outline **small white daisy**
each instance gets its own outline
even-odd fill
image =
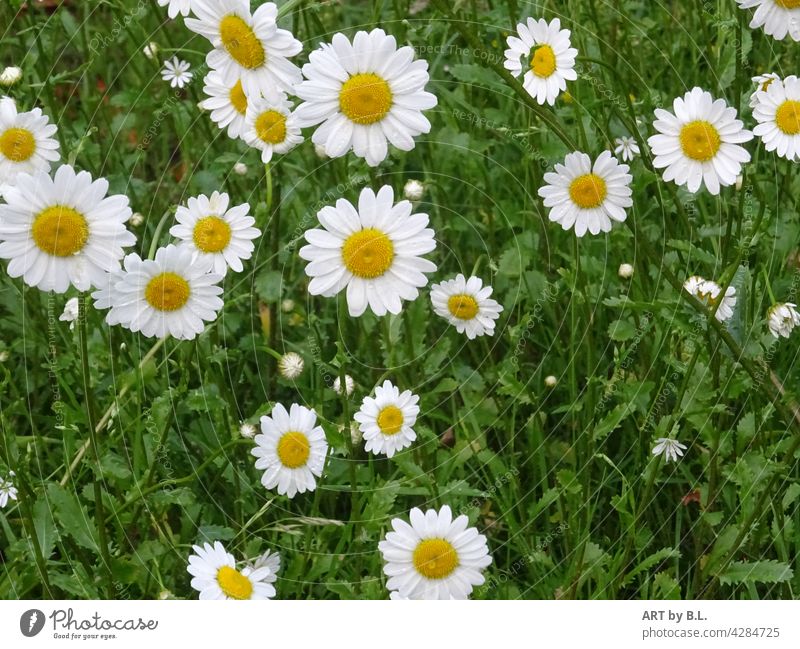
[[[14,478],[15,474],[12,470],[6,478],[0,478],[0,508],[5,508],[10,500],[17,500],[18,496],[17,488],[14,486],[12,478]]]
[[[710,308],[714,308],[719,300],[721,288],[718,284],[710,280],[707,280],[699,276],[691,276],[684,283],[684,289],[689,293],[704,303]],[[715,317],[719,322],[724,322],[732,317],[737,301],[735,288],[729,285],[719,307],[715,313]]]
[[[256,98],[249,102],[246,113],[242,137],[249,145],[260,150],[262,162],[267,163],[271,161],[274,153],[283,154],[289,151],[303,141],[299,125],[285,94],[281,92],[274,92],[265,97]]]
[[[475,527],[468,527],[467,515],[462,515],[453,520],[450,506],[443,506],[439,511],[429,510],[424,513],[416,507],[410,511],[410,524],[399,518],[392,519],[392,529],[378,545],[384,561],[384,573],[388,576],[387,587],[390,591],[396,591],[401,598],[416,599],[467,599],[475,587],[484,584],[483,570],[492,562],[485,538]]]
[[[398,451],[410,446],[417,437],[413,427],[420,410],[418,404],[420,398],[409,390],[402,392],[387,379],[382,386],[375,387],[375,397],[367,396],[363,399],[361,408],[354,416],[366,442],[365,450],[376,455],[383,454],[390,458]]]
[[[51,163],[59,159],[59,142],[53,138],[58,128],[49,122],[48,118],[38,107],[28,112],[18,112],[14,100],[4,96],[0,101],[0,190],[5,183],[11,183],[20,173],[50,172]]]
[[[271,568],[265,565],[260,567],[246,566],[240,571],[236,569],[236,562],[232,554],[228,553],[219,541],[211,545],[205,542],[202,547],[193,545],[194,554],[190,555],[187,570],[192,575],[191,586],[200,593],[199,600],[262,600],[274,597],[276,592],[272,582]]]
[[[202,195],[188,199],[186,206],[178,206],[176,213],[177,224],[170,229],[170,234],[181,240],[180,247],[190,249],[194,258],[210,263],[214,273],[224,276],[229,268],[235,272],[242,272],[243,266],[242,261],[250,259],[254,250],[253,240],[260,236],[261,232],[253,226],[256,220],[249,215],[250,206],[246,203],[229,208],[229,194],[215,191],[210,197]]]
[[[105,321],[112,326],[118,324],[135,332],[141,331],[144,336],[160,338],[169,335],[180,340],[193,339],[205,330],[205,322],[214,321],[224,302],[220,299],[222,275],[210,272],[210,262],[194,258],[189,248],[170,245],[156,250],[155,260],[142,260],[135,252],[125,257],[122,270],[108,275],[105,285],[92,294],[97,309],[110,309]]]
[[[34,175],[22,174],[15,179],[14,186],[5,186],[3,193],[6,203],[0,206],[0,258],[9,259],[8,272],[11,277],[22,277],[25,283],[45,291],[65,292],[70,285],[81,291],[100,286],[106,281],[106,273],[118,269],[125,247],[133,245],[137,238],[124,227],[132,214],[127,197],[120,195],[106,196],[110,184],[104,179],[93,180],[90,174],[84,171],[77,173],[70,165],[61,165],[52,178],[42,171]]]
[[[59,317],[59,321],[69,322],[71,330],[74,326],[74,322],[78,319],[79,313],[79,301],[77,297],[73,297],[68,299],[65,305],[63,312]]]
[[[549,220],[560,224],[563,230],[567,230],[574,227],[576,236],[583,237],[587,231],[594,235],[611,231],[613,221],[623,222],[627,219],[626,209],[633,204],[630,184],[632,180],[628,165],[619,163],[609,151],[603,151],[593,164],[586,153],[574,152],[567,155],[563,164],[556,164],[555,171],[546,173],[543,178],[547,184],[538,191],[545,206],[549,208]]]
[[[507,41],[509,48],[505,52],[506,59],[504,65],[514,76],[518,76],[522,71],[521,57],[525,60],[526,71],[523,78],[523,85],[528,93],[539,103],[553,105],[559,93],[566,90],[566,80],[574,81],[578,78],[574,68],[578,50],[571,47],[570,30],[562,30],[560,21],[557,17],[549,23],[543,19],[536,21],[529,17],[526,25],[521,23],[517,25],[517,36],[508,36]]]
[[[302,127],[322,124],[312,135],[313,144],[324,146],[326,154],[333,158],[340,157],[352,149],[355,155],[366,160],[369,166],[376,166],[388,156],[388,142],[402,151],[409,151],[415,147],[414,137],[430,132],[431,124],[421,112],[436,107],[437,98],[423,89],[429,80],[427,61],[414,58],[414,50],[409,46],[398,48],[394,37],[378,28],[369,32],[359,31],[352,43],[341,33],[334,34],[331,44],[325,44],[309,55],[309,62],[302,68],[306,79],[296,89],[296,93],[304,102],[294,111]]]
[[[640,154],[640,150],[635,138],[627,136],[622,136],[614,139],[615,148],[614,151],[615,155],[620,156],[623,161],[630,161]]]
[[[751,78],[756,85],[756,89],[750,94],[749,104],[750,108],[754,108],[758,103],[757,94],[762,91],[766,91],[775,81],[781,82],[780,77],[774,73],[766,73]]]
[[[220,129],[227,128],[228,136],[234,139],[239,138],[244,131],[248,100],[245,94],[239,77],[226,77],[219,70],[211,70],[205,77],[203,91],[208,97],[199,103],[202,108],[209,111],[212,121],[216,123]]]
[[[652,450],[652,454],[657,456],[662,455],[668,464],[670,461],[677,462],[678,458],[684,455],[684,451],[687,447],[676,440],[665,438],[658,438],[655,445]]]
[[[743,128],[743,122],[737,119],[736,109],[728,106],[723,98],[714,100],[710,93],[696,86],[682,98],[675,98],[673,102],[674,114],[662,109],[655,109],[656,119],[653,124],[658,133],[647,140],[654,155],[653,165],[657,168],[665,168],[663,175],[664,181],[672,181],[695,194],[703,183],[712,195],[718,195],[721,187],[733,185],[742,168],[742,164],[750,161],[750,155],[740,144],[751,140],[754,134]]]
[[[778,40],[783,40],[788,33],[793,41],[800,41],[800,2],[796,0],[736,0],[742,9],[757,8],[749,25],[752,28],[763,27],[764,33]]]
[[[256,447],[251,450],[251,454],[257,458],[255,465],[256,469],[265,470],[260,482],[268,489],[277,488],[278,493],[293,498],[296,494],[316,490],[316,477],[320,477],[325,463],[328,446],[322,427],[316,424],[316,412],[298,404],[292,404],[288,413],[283,405],[276,404],[270,416],[261,417],[261,434],[255,437]]]
[[[283,355],[278,363],[278,370],[282,377],[288,380],[293,380],[297,378],[302,374],[304,367],[304,362],[302,357],[298,354],[294,352],[289,352]]]
[[[353,392],[355,387],[355,383],[352,376],[345,374],[345,392],[346,396],[350,396]],[[340,395],[342,394],[341,387],[341,379],[338,375],[334,380],[332,386],[333,391]]]
[[[390,186],[383,186],[376,195],[369,187],[362,190],[357,209],[347,200],[339,199],[334,207],[328,206],[319,211],[318,218],[324,229],[311,229],[304,234],[308,244],[299,251],[300,257],[310,262],[304,271],[311,279],[308,288],[310,294],[332,297],[346,288],[349,314],[355,317],[362,315],[368,307],[378,316],[400,313],[402,300],[414,300],[428,280],[425,274],[436,270],[436,265],[421,256],[435,249],[434,231],[428,227],[428,214],[412,214],[412,204],[405,200],[393,205],[394,193]]]
[[[780,337],[789,338],[792,330],[800,324],[800,314],[793,303],[776,303],[768,311],[768,322],[769,330],[776,339]]]
[[[503,309],[499,303],[490,297],[493,291],[491,286],[484,286],[481,279],[473,276],[467,279],[461,273],[454,278],[431,286],[431,299],[435,313],[449,322],[460,333],[465,333],[470,340],[482,335],[494,335],[495,323]]]
[[[191,66],[188,62],[180,60],[175,56],[171,61],[165,61],[162,73],[162,79],[169,82],[172,88],[181,88],[190,83],[193,77],[193,73],[189,71]]]
[[[158,0],[158,4],[161,6],[168,6],[168,15],[170,19],[175,19],[177,15],[188,16],[192,7],[192,0]]]
[[[766,90],[756,92],[756,105],[753,111],[753,116],[759,123],[753,131],[762,141],[767,151],[775,151],[778,155],[791,161],[800,161],[800,80],[795,74],[785,78],[782,83],[771,83]]]

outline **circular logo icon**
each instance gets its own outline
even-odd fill
[[[45,615],[41,610],[35,609],[30,609],[22,614],[20,621],[20,629],[23,635],[27,637],[33,637],[40,633],[44,626],[45,622]]]

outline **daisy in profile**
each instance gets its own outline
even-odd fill
[[[791,161],[800,161],[800,80],[795,74],[785,78],[782,83],[771,83],[765,91],[756,92],[756,105],[753,111],[754,118],[759,122],[753,131],[762,141],[767,151],[775,151],[778,155]]]
[[[387,588],[398,593],[397,599],[467,599],[474,587],[484,584],[483,570],[492,562],[485,538],[475,527],[468,527],[467,515],[462,515],[453,520],[450,506],[443,506],[439,511],[427,510],[424,514],[418,507],[410,511],[410,524],[399,518],[392,519],[392,529],[378,545],[384,561],[384,572],[388,577]]]
[[[11,471],[7,478],[0,478],[0,508],[5,508],[9,501],[17,500],[18,496],[18,492],[13,483],[13,478],[15,477],[15,473]]]
[[[493,291],[491,286],[484,286],[481,279],[473,276],[467,279],[461,273],[454,278],[431,286],[431,299],[435,313],[449,322],[460,333],[465,333],[470,341],[480,335],[494,335],[495,323],[504,307],[490,297]]]
[[[5,186],[3,193],[6,204],[0,204],[0,258],[9,259],[8,272],[11,277],[21,277],[25,283],[44,291],[66,292],[70,285],[81,291],[103,285],[108,272],[118,269],[126,247],[132,246],[137,238],[125,228],[125,224],[132,214],[127,197],[120,195],[107,196],[109,185],[106,179],[93,180],[90,174],[84,171],[77,173],[70,165],[61,165],[52,178],[42,171],[34,175],[22,174],[16,177],[13,186]]]
[[[398,451],[410,446],[416,438],[413,428],[420,410],[418,405],[419,397],[408,390],[402,392],[387,379],[383,384],[375,388],[375,397],[368,396],[364,398],[360,409],[354,417],[363,435],[365,442],[365,450],[376,455],[383,454],[390,458]]]
[[[752,28],[763,27],[764,32],[777,40],[783,40],[788,33],[793,41],[800,41],[800,3],[796,0],[736,0],[742,9],[757,8],[749,25]]]
[[[192,7],[192,0],[158,0],[159,6],[168,6],[168,15],[170,19],[175,19],[178,14],[179,14],[185,17],[189,15]]]
[[[248,0],[192,0],[192,10],[198,18],[186,18],[185,23],[190,30],[207,38],[215,48],[207,56],[206,61],[210,68],[218,70],[225,79],[240,79],[245,93],[249,97],[255,97],[262,93],[272,92],[277,87],[290,93],[301,78],[300,69],[287,59],[300,53],[302,45],[290,32],[277,27],[277,6],[271,2],[264,3],[251,13]]]
[[[780,337],[789,338],[794,328],[800,325],[800,314],[797,310],[796,305],[792,303],[778,303],[769,308],[767,315],[769,331],[777,339]]]
[[[776,81],[781,82],[780,77],[774,73],[766,73],[751,78],[756,85],[756,89],[750,94],[749,104],[750,108],[755,108],[758,103],[757,96],[759,92],[766,91],[772,83]]]
[[[59,159],[59,142],[53,138],[58,129],[49,120],[38,107],[28,112],[18,112],[14,100],[4,96],[0,100],[0,187],[13,181],[19,173],[50,172],[51,163]]]
[[[282,404],[276,404],[270,416],[261,417],[261,434],[255,437],[256,447],[251,450],[251,454],[256,457],[255,468],[264,471],[260,482],[268,489],[277,488],[278,493],[292,498],[298,493],[316,490],[316,477],[320,477],[325,463],[328,446],[322,427],[316,424],[316,412],[298,404],[292,404],[288,412]]]
[[[538,191],[545,206],[549,208],[549,220],[560,224],[563,230],[574,228],[577,237],[583,237],[587,231],[594,235],[611,230],[612,221],[624,222],[627,216],[626,209],[633,204],[630,184],[632,180],[628,165],[619,163],[609,151],[603,151],[593,164],[587,153],[574,152],[567,155],[563,164],[556,164],[554,172],[545,173],[544,179],[547,184]]]
[[[275,579],[268,564],[259,567],[245,566],[241,571],[237,569],[234,556],[226,551],[223,545],[218,541],[213,544],[204,543],[202,547],[197,545],[193,546],[194,554],[190,555],[187,570],[192,576],[191,587],[200,593],[199,600],[262,600],[274,597],[276,593],[273,583]]]
[[[172,88],[184,88],[193,79],[193,73],[189,71],[191,66],[188,62],[180,60],[176,56],[170,61],[165,61],[162,73],[162,79],[169,82]]]
[[[306,267],[306,274],[312,278],[308,288],[310,294],[331,297],[346,289],[349,314],[355,317],[362,315],[368,307],[378,316],[400,313],[402,300],[415,300],[419,289],[428,283],[425,274],[435,271],[436,265],[421,256],[435,249],[434,232],[428,227],[428,214],[412,214],[412,205],[407,199],[393,205],[394,195],[391,186],[383,186],[376,195],[369,187],[362,190],[357,209],[346,199],[338,200],[335,207],[328,206],[319,211],[318,218],[324,229],[311,229],[304,234],[308,244],[300,250],[300,257],[310,262]]]
[[[503,66],[515,76],[519,76],[523,68],[520,58],[524,60],[526,69],[523,79],[523,85],[526,90],[540,105],[546,103],[552,106],[560,93],[566,90],[566,81],[573,81],[578,78],[574,68],[578,50],[571,47],[570,30],[562,29],[558,17],[549,23],[542,19],[535,21],[529,17],[526,24],[517,24],[517,36],[509,36],[507,40],[508,48],[505,52],[506,61]]]
[[[684,283],[684,289],[689,293],[705,304],[710,308],[715,308],[720,299],[721,287],[715,282],[703,278],[699,276],[691,276]],[[719,306],[716,310],[715,317],[719,322],[724,322],[732,317],[737,301],[735,288],[732,286],[728,286]]]
[[[191,250],[193,257],[211,265],[212,272],[224,276],[229,268],[235,272],[241,272],[243,268],[242,261],[250,259],[254,250],[253,240],[262,234],[254,225],[255,219],[249,215],[250,208],[248,203],[230,207],[228,194],[215,191],[210,197],[202,195],[188,199],[186,206],[178,206],[176,213],[177,224],[170,229],[170,234],[181,240],[180,247]]]
[[[614,141],[615,147],[614,152],[618,157],[619,155],[624,162],[630,161],[640,154],[640,150],[635,138],[627,136],[616,137]]]
[[[665,181],[672,181],[695,194],[703,183],[712,195],[718,195],[721,187],[733,185],[742,168],[742,164],[750,161],[750,154],[739,145],[752,139],[754,134],[743,128],[743,122],[737,119],[736,109],[728,106],[723,99],[714,99],[710,93],[696,86],[682,98],[675,98],[673,104],[674,114],[662,109],[655,109],[656,119],[653,124],[658,133],[647,140],[654,156],[653,166],[664,170],[663,177]]]
[[[227,129],[228,136],[234,139],[239,138],[244,131],[245,117],[248,105],[248,99],[244,92],[240,78],[236,77],[227,78],[220,72],[216,70],[211,70],[204,79],[204,92],[208,97],[199,103],[202,108],[210,112],[210,116],[220,129]]]
[[[297,121],[291,110],[291,105],[284,93],[280,92],[269,93],[269,98],[261,97],[252,100],[248,105],[242,137],[249,145],[260,150],[262,162],[269,163],[275,153],[284,154],[303,141]]]
[[[295,111],[301,127],[322,124],[313,134],[312,143],[322,146],[329,157],[338,158],[352,149],[355,155],[366,160],[368,166],[376,166],[388,156],[388,143],[403,151],[409,151],[415,147],[414,137],[430,132],[431,124],[422,112],[436,106],[437,98],[423,89],[429,80],[428,65],[423,59],[414,60],[414,50],[409,46],[398,48],[394,37],[377,28],[369,32],[359,31],[352,43],[341,33],[334,34],[331,44],[325,44],[309,55],[309,63],[303,67],[304,80],[294,92],[304,101]]]
[[[683,456],[687,447],[683,444],[674,439],[660,438],[655,440],[656,444],[652,450],[652,454],[658,456],[663,456],[668,464],[671,460],[673,462],[677,462],[678,458]]]
[[[220,283],[223,275],[209,272],[211,268],[209,260],[194,259],[192,249],[170,245],[156,250],[155,260],[142,260],[135,252],[125,257],[122,270],[109,274],[105,285],[93,294],[96,309],[109,309],[105,322],[111,325],[118,324],[134,332],[140,332],[147,337],[163,337],[169,335],[180,340],[191,340],[204,331],[205,322],[214,321],[223,305]]]

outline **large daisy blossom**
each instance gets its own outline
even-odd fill
[[[241,570],[237,569],[234,556],[227,552],[221,542],[217,541],[212,545],[205,542],[202,547],[197,545],[193,546],[194,554],[190,555],[187,570],[192,575],[191,586],[200,593],[199,600],[261,600],[273,598],[277,592],[272,584],[275,579],[268,564],[257,567],[248,565]]]
[[[429,80],[428,65],[423,59],[414,60],[414,50],[408,46],[398,48],[394,37],[378,28],[370,32],[358,31],[352,43],[341,33],[334,34],[331,44],[325,44],[309,55],[309,63],[303,67],[304,80],[294,92],[304,101],[295,111],[301,126],[321,125],[311,137],[314,144],[322,146],[329,157],[340,157],[352,148],[356,156],[366,159],[369,166],[376,166],[388,156],[388,142],[402,151],[414,149],[414,137],[430,132],[431,124],[421,111],[436,107],[437,98],[423,89]]]
[[[493,291],[491,286],[484,286],[481,279],[473,276],[468,279],[460,273],[454,278],[431,286],[431,299],[435,313],[449,322],[460,333],[465,333],[470,340],[483,335],[493,335],[497,318],[504,309],[498,302],[490,298]]]
[[[485,537],[474,527],[468,527],[467,515],[462,515],[453,520],[450,506],[443,506],[439,511],[427,510],[424,514],[418,507],[410,511],[410,524],[399,518],[392,519],[392,530],[378,546],[385,563],[384,572],[388,577],[387,588],[398,593],[398,598],[419,599],[467,599],[474,587],[484,583],[483,571],[491,562]]]
[[[412,214],[412,205],[407,199],[393,205],[394,195],[391,186],[383,186],[376,195],[369,187],[362,190],[357,209],[346,199],[338,200],[335,207],[328,206],[319,211],[318,218],[324,229],[311,229],[304,234],[308,244],[300,250],[300,257],[310,262],[306,267],[306,274],[312,278],[308,288],[310,294],[333,297],[346,287],[348,308],[351,316],[361,316],[368,307],[377,315],[396,314],[401,311],[401,300],[415,300],[419,289],[428,283],[425,274],[436,270],[436,265],[421,256],[435,249],[434,232],[428,227],[428,214]]]
[[[538,192],[549,211],[549,220],[560,224],[564,231],[574,227],[576,236],[583,237],[587,231],[594,235],[611,230],[612,221],[624,222],[627,216],[626,209],[633,204],[630,184],[633,178],[628,172],[630,166],[618,162],[609,151],[603,151],[593,164],[587,153],[574,152],[567,155],[563,164],[556,164],[554,172],[544,174],[545,185]]]
[[[686,185],[689,191],[695,193],[703,183],[711,194],[718,195],[721,187],[733,185],[742,168],[742,164],[750,161],[750,155],[740,144],[751,140],[754,134],[743,128],[743,122],[737,119],[736,109],[728,106],[723,98],[714,100],[710,93],[696,86],[682,98],[675,98],[673,102],[674,114],[662,109],[655,109],[656,119],[653,124],[658,133],[647,140],[654,155],[653,165],[657,168],[665,168],[663,175],[664,181],[673,181],[680,186]]]
[[[193,0],[157,0],[159,5],[168,7],[168,17],[174,20],[179,13],[184,17],[188,16],[192,8],[192,4]]]
[[[5,183],[11,183],[19,173],[34,173],[38,171],[50,172],[51,163],[59,159],[59,143],[53,137],[57,131],[57,126],[49,123],[49,119],[38,107],[28,112],[19,112],[13,99],[3,96],[0,100],[0,191]]]
[[[800,2],[796,0],[736,0],[742,9],[757,8],[749,25],[752,28],[763,27],[764,33],[778,40],[783,40],[788,33],[794,41],[800,41]]]
[[[133,245],[137,238],[124,227],[132,213],[127,197],[120,195],[107,196],[109,184],[104,178],[93,180],[88,172],[76,172],[70,165],[61,165],[52,178],[44,172],[17,175],[14,184],[2,188],[6,204],[0,205],[0,258],[9,259],[8,272],[11,277],[22,277],[25,283],[45,291],[65,292],[71,284],[81,292],[102,285],[108,272],[118,269],[126,247]]]
[[[566,80],[572,81],[578,79],[574,67],[578,50],[571,47],[570,30],[562,29],[558,17],[549,23],[543,19],[536,21],[529,17],[526,24],[517,24],[517,36],[508,36],[507,41],[509,48],[505,52],[504,67],[517,77],[522,71],[521,57],[525,59],[526,69],[523,79],[523,85],[527,92],[539,103],[553,105],[560,92],[566,91]]]
[[[250,101],[246,112],[245,121],[242,137],[249,145],[260,150],[262,162],[269,163],[275,153],[282,154],[287,152],[303,141],[300,129],[295,116],[291,110],[291,105],[284,93],[276,92]]]
[[[402,392],[387,379],[382,385],[375,388],[375,397],[365,396],[360,409],[353,418],[358,422],[365,441],[365,450],[377,454],[384,454],[390,458],[398,451],[410,446],[417,437],[413,427],[420,410],[418,404],[420,398],[409,390]]]
[[[753,116],[759,122],[753,132],[762,140],[767,151],[774,151],[780,156],[792,161],[800,160],[800,80],[795,74],[785,78],[782,83],[771,83],[767,88],[756,93],[756,104],[753,111]]]
[[[721,288],[716,282],[705,279],[699,276],[691,276],[684,283],[684,289],[689,293],[705,304],[710,308],[715,308],[720,299]],[[718,321],[723,322],[731,318],[733,314],[737,301],[735,288],[732,286],[728,286],[719,306],[716,310],[715,317]]]
[[[220,129],[227,128],[228,136],[234,139],[239,138],[244,130],[245,120],[248,104],[248,99],[244,92],[240,77],[235,75],[227,77],[218,70],[211,70],[205,77],[203,90],[207,97],[198,105],[205,110],[210,111],[210,116]]]
[[[770,307],[767,314],[768,320],[768,326],[771,333],[777,340],[780,337],[789,338],[794,328],[800,325],[800,316],[794,303],[777,303]]]
[[[302,44],[288,31],[277,27],[277,6],[271,2],[264,3],[251,13],[248,0],[192,0],[192,9],[197,18],[188,18],[184,21],[189,29],[204,36],[211,42],[215,49],[208,53],[206,61],[210,67],[221,72],[225,79],[240,78],[247,97],[254,97],[261,93],[271,92],[277,87],[290,92],[301,79],[300,69],[287,59],[302,51]]]

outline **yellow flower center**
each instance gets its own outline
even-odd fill
[[[389,237],[379,230],[372,228],[367,228],[350,235],[344,243],[342,250],[342,258],[347,269],[355,276],[367,279],[378,277],[384,274],[391,266],[394,256],[394,247]]]
[[[387,82],[378,75],[371,73],[355,74],[343,84],[339,96],[340,111],[353,122],[363,125],[368,125],[381,121],[387,114],[392,107],[393,99],[392,93]]]
[[[443,539],[434,538],[421,541],[414,551],[413,556],[413,562],[417,572],[430,579],[442,579],[451,574],[459,565],[458,555],[451,543]]]
[[[299,432],[291,431],[282,435],[278,442],[277,453],[282,464],[286,467],[293,469],[301,467],[306,464],[310,454],[310,444],[308,439],[305,434]]]
[[[172,272],[164,272],[152,278],[148,283],[145,289],[145,298],[152,307],[160,311],[174,311],[184,306],[187,302],[191,292],[188,282],[182,277]]]
[[[261,42],[244,19],[234,14],[229,14],[222,19],[219,26],[220,36],[223,45],[231,57],[244,68],[254,69],[264,65],[266,58],[266,54]]]
[[[605,180],[599,176],[593,173],[589,173],[576,178],[570,183],[569,192],[572,201],[582,209],[591,209],[599,207],[603,202],[607,195],[607,186]]]
[[[0,152],[6,158],[17,163],[26,161],[34,154],[36,147],[34,136],[29,130],[17,127],[8,129],[0,135]]]
[[[793,9],[800,8],[800,0],[775,0],[776,4],[784,8],[789,9]]]
[[[197,221],[193,231],[193,239],[196,246],[200,251],[207,253],[216,253],[225,249],[229,243],[231,238],[231,229],[229,224],[217,216],[208,216]]]
[[[278,111],[272,110],[268,110],[257,117],[255,124],[256,135],[264,142],[270,144],[281,144],[286,138],[286,117]]]
[[[448,300],[448,309],[453,316],[462,320],[471,320],[477,315],[479,308],[477,301],[473,296],[466,294],[457,294],[451,296]]]
[[[712,159],[719,150],[721,142],[720,135],[714,126],[708,122],[703,120],[698,120],[686,124],[682,127],[679,138],[682,149],[685,155],[691,159],[704,162]]]
[[[217,582],[221,589],[228,597],[238,600],[249,600],[253,591],[252,581],[230,566],[223,566],[218,570],[217,577]]]
[[[247,98],[243,90],[241,79],[230,89],[229,98],[231,103],[235,109],[240,115],[244,115],[246,113],[247,105]]]
[[[776,123],[779,129],[784,133],[788,135],[795,135],[800,133],[800,101],[788,100],[780,105],[776,112]]]
[[[556,69],[556,58],[553,48],[549,45],[541,45],[535,49],[531,58],[530,63],[531,71],[537,76],[541,78],[546,78],[552,75]]]
[[[64,206],[57,205],[45,209],[36,216],[32,226],[32,236],[37,246],[46,253],[58,257],[68,257],[82,250],[89,236],[89,229],[85,217],[74,209]]]
[[[404,420],[402,412],[397,406],[390,405],[383,408],[379,413],[377,419],[377,423],[382,433],[386,435],[394,435],[401,431]]]

